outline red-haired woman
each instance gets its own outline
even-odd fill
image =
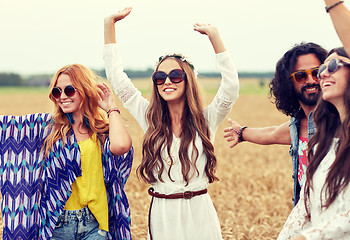
[[[153,83],[152,95],[150,101],[142,97],[140,91],[136,89],[123,70],[115,39],[115,22],[124,18],[132,11],[130,7],[125,9],[105,19],[105,38],[104,57],[107,76],[117,94],[123,102],[125,106],[136,119],[145,133],[142,147],[142,162],[138,169],[138,174],[144,181],[152,186],[148,191],[152,198],[149,216],[149,224],[148,239],[222,239],[218,217],[210,197],[207,193],[208,184],[217,180],[215,173],[217,160],[214,153],[213,142],[216,130],[221,121],[227,116],[238,96],[239,85],[237,72],[215,26],[204,24],[194,24],[194,30],[208,36],[216,54],[217,66],[222,75],[222,81],[217,94],[212,102],[205,110],[202,106],[194,66],[188,59],[180,54],[169,54],[161,56],[152,77]]]
[[[53,115],[44,113],[21,116],[1,116],[0,120],[1,128],[0,138],[2,209],[4,227],[3,234],[5,239],[131,239],[130,228],[130,215],[128,203],[124,190],[124,186],[131,170],[133,155],[130,136],[123,123],[114,100],[114,95],[110,88],[104,83],[97,84],[97,79],[95,74],[84,66],[77,64],[72,64],[62,68],[56,73],[51,82],[49,96],[55,106]]]

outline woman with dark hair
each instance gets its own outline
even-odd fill
[[[179,54],[169,54],[161,56],[152,77],[153,87],[150,102],[142,97],[140,91],[136,89],[123,70],[115,42],[115,23],[131,13],[132,8],[125,9],[105,19],[105,40],[104,57],[107,76],[116,92],[123,101],[124,105],[137,120],[145,132],[142,149],[142,162],[138,169],[138,174],[144,181],[152,186],[148,191],[152,198],[149,216],[149,224],[148,239],[166,240],[175,239],[222,239],[218,217],[210,197],[207,193],[208,184],[217,180],[215,173],[217,161],[212,143],[218,126],[231,110],[233,104],[238,96],[238,76],[230,56],[226,50],[216,27],[205,24],[194,24],[194,30],[208,36],[216,54],[218,68],[222,75],[221,85],[212,103],[204,110],[202,106],[194,67],[187,58]]]
[[[307,169],[305,186],[302,190],[301,199],[288,218],[278,238],[279,239],[350,239],[350,191],[349,187],[350,177],[350,78],[350,59],[343,48],[336,48],[331,51],[324,63],[320,66],[318,74],[322,91],[322,97],[319,101],[314,113],[314,119],[317,130],[309,142],[309,149],[313,149],[309,152],[309,164]]]
[[[96,74],[87,68],[79,64],[71,64],[63,67],[56,73],[51,82],[49,97],[54,104],[54,114],[41,113],[22,116],[0,116],[0,158],[2,204],[3,228],[3,239],[62,239],[66,240],[75,239],[131,239],[130,226],[130,214],[128,202],[125,194],[124,187],[131,170],[133,153],[130,136],[119,114],[112,90],[104,83],[98,83]]]

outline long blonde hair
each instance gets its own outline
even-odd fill
[[[97,90],[97,77],[95,73],[87,68],[79,64],[71,64],[63,67],[55,74],[51,81],[49,89],[49,97],[55,105],[52,120],[52,131],[45,140],[43,147],[44,154],[47,155],[56,141],[62,139],[64,144],[67,134],[71,134],[71,123],[67,116],[58,105],[55,98],[51,95],[52,89],[56,86],[59,75],[65,74],[69,76],[76,91],[80,94],[82,101],[79,107],[83,113],[84,119],[82,119],[83,123],[89,127],[93,132],[97,133],[98,139],[102,142],[104,142],[107,136],[109,129],[109,125],[105,116],[100,109],[98,103],[99,96]]]
[[[182,119],[182,125],[181,142],[178,155],[182,168],[183,180],[188,184],[191,178],[190,173],[191,165],[199,175],[196,164],[199,154],[195,144],[196,135],[198,134],[202,141],[204,152],[207,158],[205,169],[206,174],[210,183],[218,179],[215,175],[215,170],[217,161],[214,152],[214,147],[210,140],[210,131],[203,113],[203,109],[198,86],[192,65],[186,61],[175,55],[176,56],[167,56],[161,59],[156,68],[156,71],[159,66],[165,59],[170,58],[175,60],[186,74],[185,83],[185,104]],[[157,86],[154,83],[149,107],[146,115],[148,124],[148,128],[144,136],[142,152],[142,161],[137,170],[138,175],[147,183],[153,183],[157,181],[157,178],[161,181],[163,181],[161,176],[164,170],[164,163],[161,156],[163,145],[166,146],[167,152],[171,162],[168,174],[169,179],[174,181],[171,177],[170,173],[173,161],[170,151],[173,138],[170,115],[167,103],[159,94]],[[188,153],[188,149],[192,142],[193,149],[191,157],[195,161],[191,161]],[[158,171],[157,177],[153,174],[155,170]]]

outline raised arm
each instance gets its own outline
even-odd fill
[[[124,107],[128,109],[128,110],[132,115],[138,122],[144,131],[146,131],[147,127],[146,119],[145,118],[146,114],[145,114],[149,104],[148,100],[142,97],[141,93],[134,85],[128,77],[124,70],[118,48],[116,42],[116,38],[115,23],[123,19],[130,14],[132,8],[128,7],[123,10],[109,16],[104,19],[104,33],[105,43],[103,51],[103,58],[105,63],[105,67],[107,79],[111,82],[112,87],[114,91],[119,97],[123,103]]]
[[[194,25],[194,30],[206,35],[207,35],[213,47],[216,54],[221,53],[226,51],[226,49],[223,42],[221,38],[218,30],[216,26],[209,24],[197,23],[195,24]]]
[[[115,23],[120,20],[124,19],[127,15],[129,15],[132,9],[132,7],[128,7],[120,11],[105,18],[104,23],[104,38],[105,44],[114,43],[116,43]]]
[[[224,131],[225,132],[224,136],[227,142],[232,142],[229,148],[232,148],[240,142],[238,138],[240,133],[242,136],[242,140],[262,145],[279,144],[290,145],[291,141],[289,127],[289,122],[286,122],[279,126],[274,126],[259,128],[246,128],[242,129],[242,126],[235,121],[228,119],[229,124],[230,123],[231,127],[225,128]]]
[[[123,154],[127,152],[131,149],[132,143],[131,138],[123,122],[118,109],[115,102],[114,95],[111,89],[104,83],[98,85],[99,95],[100,96],[99,103],[100,107],[107,112],[109,120],[109,130],[110,150],[112,154],[118,156]]]
[[[339,0],[324,0],[326,5],[326,7],[334,6],[329,11],[329,13],[336,31],[348,55],[350,55],[350,12],[343,3],[337,3],[341,1]]]
[[[218,125],[224,120],[231,110],[234,103],[237,99],[239,95],[239,85],[238,74],[230,55],[227,51],[221,38],[218,30],[216,26],[209,24],[196,23],[194,26],[194,30],[204,35],[208,36],[216,55],[216,67],[220,72],[222,77],[219,88],[216,95],[213,100],[205,110],[205,116],[209,124],[210,128],[214,133],[216,130]]]

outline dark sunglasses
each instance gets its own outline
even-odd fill
[[[330,74],[334,74],[339,68],[340,67],[346,65],[340,61],[341,60],[335,58],[335,59],[330,60],[328,67],[324,64],[322,64],[319,68],[318,74],[317,76],[321,81],[321,76],[322,72],[323,72],[327,69]]]
[[[186,75],[184,71],[180,69],[173,69],[167,75],[165,72],[161,71],[157,71],[153,73],[152,78],[153,82],[157,85],[161,85],[165,83],[167,77],[169,77],[170,81],[173,83],[179,83],[185,79]]]
[[[76,90],[74,86],[70,85],[68,85],[64,88],[64,92],[67,97],[71,97],[75,94]],[[62,93],[62,89],[58,87],[54,87],[51,92],[53,97],[56,99],[60,98],[60,97]]]
[[[314,68],[309,70],[302,70],[294,72],[289,76],[296,81],[296,82],[301,84],[307,81],[308,75],[310,74],[315,81],[319,81],[318,75],[319,69],[319,67]]]

